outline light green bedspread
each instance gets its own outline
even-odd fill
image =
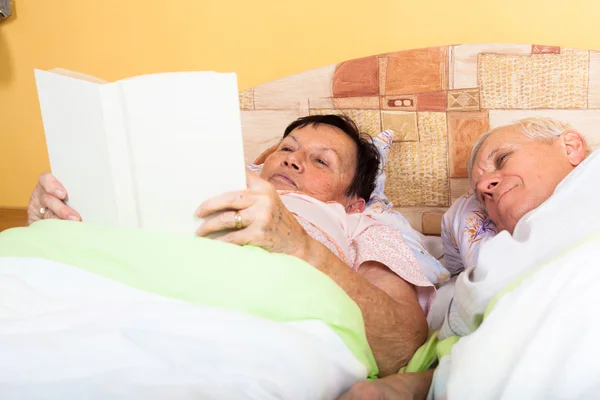
[[[279,322],[306,320],[319,320],[324,322],[342,339],[358,360],[365,365],[371,378],[379,373],[367,341],[360,309],[333,280],[303,261],[291,256],[270,253],[255,247],[241,247],[208,239],[174,235],[142,230],[113,229],[75,222],[49,220],[38,222],[27,228],[16,228],[0,233],[0,257],[37,257],[71,265],[141,290],[199,305],[222,307],[238,310]]]

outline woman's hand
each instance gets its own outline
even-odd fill
[[[389,378],[384,378],[373,381],[364,381],[354,385],[348,392],[341,396],[338,400],[411,400],[415,398],[412,392],[408,388],[404,387],[403,382],[398,380],[394,384],[389,384],[384,380]]]
[[[397,374],[372,381],[363,381],[356,384],[346,393],[337,400],[382,400],[425,399],[428,394],[434,371],[429,370],[425,372]]]
[[[232,230],[216,239],[240,245],[252,245],[261,247],[271,252],[290,254],[303,258],[311,238],[297,221],[293,214],[286,209],[273,185],[251,172],[247,172],[247,190],[238,192],[232,192],[208,200],[201,204],[197,211],[198,216],[206,219],[196,232],[200,236],[205,236],[227,230]]]
[[[54,176],[49,173],[42,173],[38,179],[38,183],[34,189],[29,201],[27,226],[41,219],[59,219],[66,220],[81,221],[80,215],[64,203],[68,196],[65,188]]]

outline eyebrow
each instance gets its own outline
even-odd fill
[[[491,152],[490,153],[487,158],[487,162],[495,158],[498,153],[503,152],[511,152],[515,151],[518,146],[516,146],[513,144],[504,144],[502,145]]]
[[[496,155],[499,152],[505,148],[501,147],[494,150],[488,155],[487,160],[488,161],[492,160]]]
[[[320,150],[328,152],[333,152],[338,159],[341,160],[340,156],[337,150],[336,150],[332,148],[324,148]]]
[[[339,160],[343,159],[341,158],[339,153],[336,149],[325,147],[319,150],[327,152],[333,152],[338,159]],[[289,137],[293,139],[296,143],[299,143],[298,139],[292,134],[290,134],[286,137]]]

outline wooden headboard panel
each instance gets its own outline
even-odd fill
[[[592,149],[599,148],[600,141],[600,52],[538,45],[469,44],[436,47],[381,54],[331,65],[284,78],[247,90],[240,94],[246,161],[251,162],[264,150],[279,140],[286,125],[297,117],[310,114],[343,113],[353,118],[364,132],[375,135],[383,130],[392,129],[395,135],[387,171],[386,194],[417,230],[427,234],[439,233],[441,216],[453,201],[469,190],[467,178],[467,159],[474,141],[487,130],[528,116],[547,116],[570,123],[586,137]]]
[[[278,142],[286,126],[296,118],[310,114],[343,113],[353,118],[364,132],[374,135],[391,128],[395,135],[387,169],[386,194],[416,229],[426,234],[439,234],[441,216],[453,201],[468,191],[467,160],[473,142],[487,130],[528,116],[547,116],[570,123],[584,135],[593,150],[600,146],[600,52],[538,45],[468,44],[418,49],[382,54],[338,63],[273,81],[240,93],[240,100],[246,162],[251,164],[264,150]],[[22,226],[25,221],[25,210],[0,209],[0,229],[12,226]]]
[[[0,208],[0,232],[6,229],[25,226],[27,218],[27,213],[25,208]]]

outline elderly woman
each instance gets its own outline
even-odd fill
[[[433,294],[433,287],[424,276],[400,232],[361,214],[374,188],[379,166],[379,155],[370,138],[363,137],[350,119],[334,115],[301,117],[287,127],[280,143],[266,158],[259,177],[252,173],[247,173],[247,190],[224,194],[200,204],[197,215],[206,218],[196,233],[201,236],[217,235],[217,239],[235,244],[259,246],[269,251],[293,255],[307,262],[329,276],[355,301],[362,311],[368,340],[382,375],[394,374],[408,361],[427,336],[427,325],[424,312]],[[67,197],[67,190],[50,174],[42,174],[30,200],[28,224],[45,217],[80,220],[80,215],[63,202]]]

